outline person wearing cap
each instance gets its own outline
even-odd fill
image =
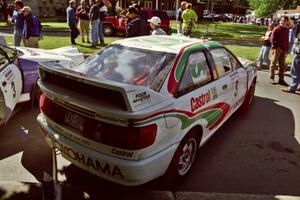
[[[24,16],[25,18],[23,30],[23,34],[26,40],[26,46],[28,47],[35,48],[39,48],[39,40],[41,32],[41,24],[37,17],[32,14],[31,12],[31,8],[27,6],[24,6],[20,11]]]
[[[166,32],[162,29],[160,27],[161,23],[161,19],[159,18],[160,17],[154,16],[152,18],[147,21],[150,22],[150,26],[152,30],[151,36],[152,35],[166,35]]]
[[[140,36],[149,35],[149,29],[145,21],[140,15],[140,9],[139,5],[135,4],[131,5],[133,6],[129,6],[128,11],[128,12],[126,15],[128,18],[127,22],[125,26],[126,32],[126,36],[127,38],[132,37],[136,37]]]
[[[24,17],[21,13],[20,11],[24,6],[23,2],[20,0],[15,0],[14,3],[14,10],[12,15],[13,16],[8,18],[8,23],[13,23],[14,25],[14,29],[13,38],[14,38],[13,42],[14,46],[20,46],[22,40],[25,47],[25,42],[26,42],[24,37],[23,34],[24,21]]]
[[[182,35],[183,34],[182,29],[182,25],[183,21],[182,17],[182,13],[186,8],[187,1],[186,3],[186,1],[182,1],[180,7],[176,12],[176,17],[177,29],[177,33],[178,35]]]
[[[76,10],[77,4],[75,0],[70,0],[69,2],[69,6],[66,10],[67,16],[67,23],[69,27],[70,31],[71,41],[72,44],[76,44],[75,40],[78,36],[79,35],[79,31],[77,27],[78,19],[77,21],[76,14]]]
[[[184,35],[187,36],[191,36],[192,30],[194,26],[194,23],[198,21],[198,17],[195,11],[193,10],[192,9],[192,5],[193,4],[189,3],[186,5],[186,9],[183,11],[182,16],[183,22],[182,26]]]

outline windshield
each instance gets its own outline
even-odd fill
[[[0,44],[0,72],[9,62],[13,62],[15,59],[17,54],[15,49],[8,47],[4,45]]]
[[[168,72],[175,57],[175,54],[164,53],[160,52],[139,49],[126,47],[118,45],[112,45],[97,54],[90,57],[80,64],[72,69],[78,72],[82,73],[89,77],[100,79],[104,79],[126,84],[137,85],[142,85],[153,89],[158,90]]]

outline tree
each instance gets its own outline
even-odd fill
[[[252,9],[255,10],[256,16],[259,17],[269,16],[271,15],[279,9],[277,8],[280,8],[279,0],[249,0],[249,4]]]

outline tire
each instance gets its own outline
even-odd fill
[[[189,173],[192,166],[194,162],[196,156],[199,143],[199,139],[198,134],[194,131],[190,131],[181,142],[176,151],[173,157],[169,167],[163,178],[163,182],[164,186],[168,188],[172,187],[175,182]]]
[[[247,92],[246,97],[243,103],[240,108],[240,112],[242,113],[246,113],[249,109],[254,97],[255,89],[256,82],[254,80],[250,87],[248,91]]]
[[[103,27],[103,32],[105,36],[113,36],[114,34],[114,29],[112,25],[110,24],[104,24]]]

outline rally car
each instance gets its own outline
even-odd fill
[[[22,102],[28,101],[32,100],[37,92],[36,82],[38,77],[38,72],[37,67],[39,62],[51,61],[55,61],[61,63],[66,67],[70,68],[84,60],[83,54],[78,52],[77,48],[70,47],[66,47],[50,50],[39,49],[19,47],[13,48],[0,44],[0,125],[7,121],[11,115],[14,108],[17,103]]]
[[[163,175],[170,178],[182,177],[190,171],[198,150],[236,110],[246,111],[249,107],[254,95],[256,80],[256,69],[254,64],[246,60],[242,62],[221,44],[216,42],[176,36],[145,36],[141,37],[119,40],[90,57],[80,64],[69,70],[57,63],[41,64],[39,68],[39,79],[38,83],[42,91],[40,99],[40,113],[37,119],[43,134],[50,147],[60,151],[63,156],[77,166],[110,181],[129,186],[140,185]]]

